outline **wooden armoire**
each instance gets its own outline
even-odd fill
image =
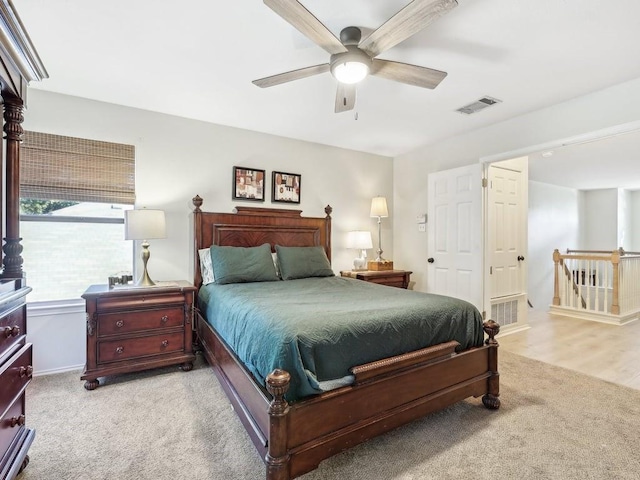
[[[29,460],[27,452],[35,436],[35,430],[28,426],[25,408],[25,390],[32,377],[32,346],[27,340],[26,296],[31,289],[27,286],[22,267],[23,262],[19,223],[19,209],[20,183],[19,172],[23,114],[29,82],[47,78],[47,74],[10,0],[0,0],[0,88],[3,113],[3,147],[0,151],[0,195],[2,202],[0,213],[0,236],[2,240],[0,282],[0,480],[13,480],[26,466]]]

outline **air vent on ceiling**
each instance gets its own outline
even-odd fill
[[[462,107],[456,110],[461,113],[468,114],[472,114],[477,112],[486,108],[502,102],[501,100],[492,97],[486,96],[477,101]]]

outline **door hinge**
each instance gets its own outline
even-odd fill
[[[482,178],[482,187],[485,188],[488,186],[488,182],[487,178]]]
[[[486,311],[482,311],[482,319],[485,320],[486,320]]]
[[[490,276],[492,273],[492,266],[490,266]]]

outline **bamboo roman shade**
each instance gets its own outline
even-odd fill
[[[25,130],[20,155],[20,197],[25,198],[125,204],[135,204],[135,146],[34,132]]]

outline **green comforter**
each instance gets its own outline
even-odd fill
[[[482,345],[483,340],[482,319],[477,309],[470,303],[454,298],[377,285],[354,279],[338,277],[326,277],[284,281],[219,285],[211,284],[200,289],[198,306],[209,322],[263,386],[265,377],[277,367],[291,373],[291,386],[286,398],[291,401],[352,383],[351,367],[452,340],[458,341],[461,349]]]

